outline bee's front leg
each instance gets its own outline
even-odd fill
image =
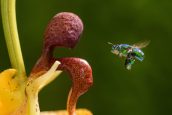
[[[120,53],[118,55],[121,59],[123,55],[124,54]]]

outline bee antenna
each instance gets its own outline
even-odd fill
[[[107,44],[114,45],[114,44],[110,42],[106,42],[109,43]]]

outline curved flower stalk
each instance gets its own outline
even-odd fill
[[[68,48],[74,48],[78,42],[80,38],[80,36],[83,30],[83,24],[80,18],[76,15],[72,13],[66,12],[62,12],[53,17],[53,18],[48,25],[45,32],[44,37],[44,45],[41,57],[39,59],[33,69],[29,78],[31,79],[35,77],[38,72],[39,74],[43,71],[47,71],[51,66],[54,62],[58,60],[61,64],[59,65],[58,70],[64,71],[68,72],[71,77],[72,82],[72,86],[68,96],[67,106],[67,110],[69,115],[76,115],[75,111],[76,105],[78,98],[88,90],[90,86],[92,86],[93,81],[92,74],[92,70],[89,64],[85,60],[78,58],[73,57],[61,58],[56,58],[53,56],[53,52],[55,48],[63,47]]]
[[[53,54],[54,48],[59,47],[74,48],[78,42],[81,34],[83,30],[83,26],[82,22],[79,17],[72,13],[65,12],[57,14],[49,23],[44,35],[44,45],[41,57],[39,59],[33,68],[29,76],[30,77],[26,77],[25,69],[20,47],[18,36],[16,23],[15,8],[15,0],[1,0],[1,6],[2,16],[4,31],[11,62],[13,69],[8,69],[0,73],[0,115],[27,115],[54,114],[63,115],[61,114],[76,115],[91,115],[92,113],[85,109],[75,110],[78,98],[87,91],[93,82],[92,74],[92,70],[89,64],[85,60],[78,58],[73,57],[61,58],[54,58]],[[70,90],[67,102],[67,111],[51,112],[47,114],[47,112],[40,113],[39,105],[38,100],[38,94],[41,89],[55,79],[63,71],[67,71],[71,77],[72,83],[71,90]]]

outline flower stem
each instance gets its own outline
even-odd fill
[[[16,11],[15,6],[16,0],[1,0],[1,5],[2,19],[4,31],[5,38],[7,46],[10,59],[12,67],[13,68],[17,70],[17,76],[19,76],[25,78],[26,76],[25,68],[23,59],[21,50],[20,45],[18,34],[17,26],[16,21]]]

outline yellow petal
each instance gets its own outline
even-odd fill
[[[41,112],[41,115],[68,115],[67,111],[65,110],[60,110],[58,111],[53,111]],[[89,110],[85,109],[77,109],[76,111],[76,115],[93,115]]]
[[[18,83],[14,77],[15,73],[16,75],[16,70],[14,69],[8,69],[0,73],[0,115],[8,115],[15,111],[20,105],[21,105],[22,101],[23,98],[21,98],[25,95],[22,95],[20,88],[21,90],[21,88]]]

